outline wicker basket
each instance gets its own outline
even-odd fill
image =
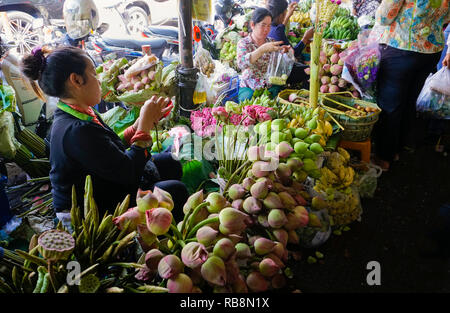
[[[378,120],[381,109],[374,103],[336,94],[319,94],[319,104],[331,107],[336,107],[337,109],[342,111],[343,108],[332,101],[330,99],[349,106],[353,106],[357,104],[362,107],[371,107],[380,110],[365,117],[352,118],[344,114],[339,114],[328,111],[344,129],[342,133],[342,139],[349,141],[366,141],[370,136],[374,125]],[[285,89],[279,93],[277,100],[280,104],[289,105],[296,105],[288,101],[288,98],[291,93],[296,93],[300,96],[306,98],[310,95],[308,90],[299,90]]]
[[[342,135],[343,140],[359,142],[358,141],[366,141],[370,137],[373,127],[378,120],[381,109],[374,103],[348,97],[336,95],[327,95],[321,99],[321,104],[329,106],[335,106],[333,102],[327,99],[331,99],[344,104],[348,105],[353,106],[357,104],[362,107],[371,107],[380,110],[364,117],[352,118],[346,115],[329,112],[344,128]],[[341,110],[343,108],[337,108]]]

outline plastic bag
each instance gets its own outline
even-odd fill
[[[322,245],[330,238],[331,232],[331,221],[326,209],[321,210],[317,211],[312,211],[309,209],[307,209],[309,213],[317,216],[317,220],[320,222],[320,226],[313,226],[309,225],[305,227],[297,228],[296,233],[298,234],[299,240],[300,245],[306,248],[315,248]]]
[[[199,71],[196,86],[193,95],[193,104],[196,105],[201,105],[206,104],[207,100],[207,91],[208,87],[207,82],[207,77],[200,72]]]
[[[360,176],[358,183],[358,187],[360,196],[362,198],[373,198],[375,192],[377,187],[377,181],[378,177],[380,177],[382,173],[382,171],[381,167],[372,164],[368,164],[369,170]]]
[[[434,75],[430,74],[425,83],[418,97],[416,104],[417,111],[429,114],[432,117],[438,119],[450,119],[450,95],[448,95],[450,86],[449,82],[450,76],[450,70],[443,68]]]
[[[379,68],[380,58],[378,29],[366,30],[358,35],[358,40],[351,44],[351,45],[348,49],[341,53],[341,59],[344,63],[347,69],[344,74],[343,78],[353,83],[355,87],[361,94],[365,98],[371,99],[375,97],[376,91],[376,85],[377,73]]]
[[[194,57],[194,66],[200,69],[201,72],[209,78],[210,77],[214,74],[215,68],[215,64],[212,58],[210,52],[203,48],[201,44],[200,44]]]
[[[446,67],[442,67],[439,71],[432,76],[430,82],[430,89],[434,91],[442,94],[448,96],[450,96],[450,70]]]
[[[212,0],[193,0],[192,3],[192,19],[207,22],[211,24],[215,23],[214,22],[214,18],[215,12],[214,5]]]
[[[8,111],[4,111],[0,113],[0,156],[10,160],[14,159],[17,149],[20,147],[20,143],[15,139],[14,134],[14,119],[12,113]]]
[[[271,54],[267,72],[266,77],[270,84],[275,85],[285,85],[288,78],[292,70],[293,66],[295,62],[295,58],[293,53],[291,49],[287,53],[281,52],[274,52]]]

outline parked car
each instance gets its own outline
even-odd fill
[[[23,54],[30,51],[35,46],[44,41],[43,30],[43,26],[55,26],[64,27],[64,23],[62,11],[64,0],[0,0],[0,12],[6,12],[8,19],[8,27],[3,27],[3,23],[0,20],[0,34],[6,38],[15,47],[18,54]],[[137,33],[141,28],[149,25],[152,21],[152,16],[158,21],[170,16],[177,16],[176,4],[177,0],[118,0],[124,3],[119,7],[128,14],[129,20],[127,27],[133,33]],[[94,0],[99,10],[100,24],[103,22],[101,12],[102,8],[115,0]],[[152,15],[153,9],[157,10],[157,13]],[[171,2],[170,8],[166,5]]]

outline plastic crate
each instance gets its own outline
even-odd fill
[[[227,90],[222,93],[226,95],[225,96],[222,102],[233,101],[237,102],[239,93],[239,82],[240,84],[239,76],[235,76],[230,79],[229,85]]]

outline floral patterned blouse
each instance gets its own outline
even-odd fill
[[[271,86],[265,78],[265,77],[267,71],[271,53],[265,53],[253,64],[250,63],[250,53],[259,48],[253,41],[250,35],[248,36],[242,39],[238,42],[237,49],[237,65],[242,71],[240,78],[240,87],[247,87],[255,90]],[[266,42],[273,41],[266,37]]]
[[[449,4],[450,0],[383,0],[376,13],[376,19],[377,25],[381,25],[382,35],[380,42],[386,44],[395,48],[423,53],[436,53],[443,50],[445,43],[443,31],[443,25],[450,21],[450,11]]]

